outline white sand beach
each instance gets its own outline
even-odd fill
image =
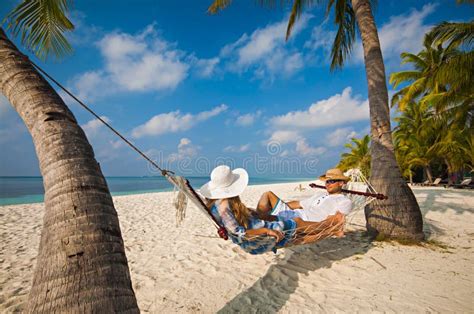
[[[148,313],[278,312],[283,313],[344,312],[426,312],[459,313],[474,312],[474,191],[419,187],[414,190],[423,212],[425,228],[428,239],[441,243],[421,246],[404,246],[394,243],[369,241],[364,235],[364,216],[362,210],[356,214],[344,238],[324,240],[314,244],[283,249],[276,254],[270,253],[254,256],[245,253],[238,247],[217,237],[214,227],[203,214],[192,206],[188,208],[186,219],[181,227],[176,228],[172,192],[114,197],[114,201],[119,215],[134,287],[141,312]],[[21,311],[25,304],[32,277],[41,229],[44,204],[0,206],[0,312]],[[312,193],[310,189],[295,192],[296,183],[249,186],[244,193],[243,201],[253,207],[263,191],[272,190],[286,199],[301,198]]]

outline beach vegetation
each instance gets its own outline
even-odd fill
[[[73,114],[58,94],[7,36],[4,30],[0,27],[0,59],[2,63],[0,74],[0,89],[24,122],[33,140],[39,162],[45,193],[45,214],[34,274],[25,312],[139,312],[131,281],[118,218],[107,184],[92,148]],[[64,33],[74,28],[67,16],[70,0],[33,0],[21,2],[4,21],[12,34],[20,36],[22,44],[43,60],[51,56],[58,58],[72,52]]]
[[[405,85],[393,95],[391,104],[399,111],[399,116],[394,120],[398,123],[394,131],[394,136],[397,158],[404,174],[412,182],[413,168],[422,167],[429,182],[432,183],[431,169],[442,165],[449,184],[456,183],[453,178],[458,177],[462,180],[463,174],[473,170],[474,149],[473,151],[474,134],[472,123],[474,108],[474,82],[472,75],[474,68],[474,55],[472,48],[474,21],[466,23],[452,23],[444,22],[434,27],[430,32],[425,35],[423,49],[416,54],[407,52],[401,54],[402,63],[410,65],[413,69],[392,73],[389,80],[395,88]]]
[[[337,167],[344,171],[354,168],[360,169],[365,177],[370,177],[370,139],[369,135],[366,135],[360,139],[356,138],[352,138],[350,143],[345,144],[344,147],[350,151],[342,154],[341,159]]]

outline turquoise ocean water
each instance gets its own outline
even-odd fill
[[[44,198],[44,191],[41,177],[0,177],[0,205],[25,204],[43,202]],[[168,181],[162,177],[107,177],[106,179],[112,195],[125,195],[169,191],[174,190]],[[274,178],[250,177],[250,185],[291,182],[296,182],[310,180],[310,178]],[[189,181],[194,187],[198,188],[203,184],[208,181],[209,177],[188,177]]]

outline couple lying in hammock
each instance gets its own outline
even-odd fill
[[[344,217],[352,210],[352,201],[341,193],[342,187],[349,179],[338,169],[330,169],[319,179],[325,182],[326,191],[300,201],[292,201],[285,203],[272,192],[265,192],[261,197],[255,210],[248,209],[241,201],[239,195],[244,191],[248,184],[248,174],[243,168],[232,170],[227,166],[218,166],[211,172],[211,180],[200,188],[200,192],[207,200],[207,205],[218,222],[228,230],[233,241],[252,254],[258,254],[286,246],[313,242],[322,238],[333,236],[339,237],[343,236]],[[269,236],[275,240],[265,243],[258,240],[259,236]]]

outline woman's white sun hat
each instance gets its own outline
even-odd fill
[[[222,165],[213,169],[210,176],[211,180],[205,184],[200,188],[200,193],[208,199],[218,199],[234,197],[240,195],[245,189],[247,187],[249,178],[246,170],[242,168],[238,168],[232,171],[228,166]]]

